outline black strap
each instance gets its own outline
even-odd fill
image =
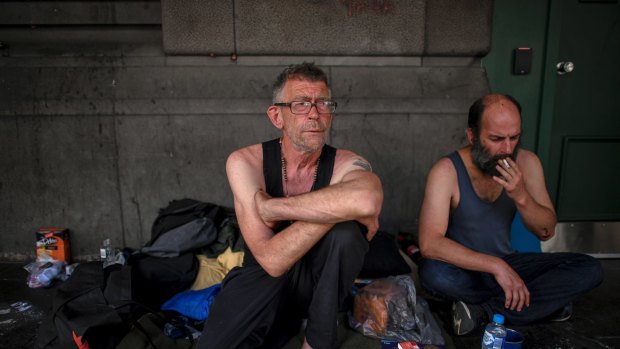
[[[262,143],[263,151],[263,171],[267,193],[273,197],[284,197],[282,182],[281,148],[279,142],[279,138],[278,138]]]
[[[321,155],[319,162],[319,167],[316,180],[311,190],[313,191],[324,187],[329,186],[332,177],[334,165],[335,164],[336,148],[333,147],[326,144],[323,147]]]
[[[278,138],[262,143],[263,151],[263,171],[266,187],[266,192],[273,197],[284,197],[282,181],[281,149]],[[317,176],[317,178],[311,190],[313,191],[328,186],[330,183],[333,171],[336,153],[336,148],[325,144],[322,149]]]

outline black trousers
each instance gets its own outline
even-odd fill
[[[299,332],[302,320],[307,317],[306,338],[313,348],[332,348],[336,346],[337,324],[337,313],[350,291],[356,277],[362,267],[365,254],[368,250],[368,243],[365,237],[366,230],[356,222],[344,222],[336,225],[299,261],[283,276],[276,278],[270,276],[258,265],[249,265],[231,270],[222,283],[222,289],[212,305],[197,347],[201,349],[214,348],[280,348]]]

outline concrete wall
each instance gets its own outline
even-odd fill
[[[223,168],[228,154],[237,148],[278,136],[264,114],[271,98],[271,82],[286,64],[312,60],[324,68],[330,77],[333,94],[339,105],[329,143],[356,151],[368,158],[384,182],[385,196],[381,228],[391,232],[416,230],[426,173],[434,161],[465,142],[466,111],[472,101],[488,91],[488,83],[479,58],[489,50],[491,1],[385,1],[391,12],[371,12],[369,7],[355,7],[351,13],[347,1],[299,1],[283,7],[279,1],[253,2],[240,0],[229,2],[161,2],[152,1],[112,2],[3,2],[0,6],[0,172],[1,259],[24,260],[34,257],[34,233],[39,227],[58,226],[70,228],[74,258],[87,259],[96,255],[102,240],[109,236],[116,246],[140,247],[150,236],[150,229],[158,209],[174,199],[189,197],[229,206],[233,204]],[[309,35],[313,29],[284,19],[300,12],[307,18],[332,18],[319,23],[319,38]],[[347,44],[368,35],[378,35],[375,44]],[[308,44],[289,50],[288,43],[300,37]],[[187,13],[210,15],[209,21],[197,21]],[[266,39],[279,32],[289,33],[266,45]],[[372,27],[393,25],[381,33],[374,33]],[[470,18],[484,18],[474,29]],[[185,21],[188,32],[184,34],[178,20]],[[354,27],[342,23],[349,19],[356,21]],[[371,22],[370,29],[353,30]],[[77,23],[72,13],[83,14]],[[221,44],[218,54],[210,49]],[[338,12],[342,20],[330,16]],[[295,4],[303,11],[292,11]]]

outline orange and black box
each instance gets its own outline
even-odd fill
[[[70,264],[71,258],[71,248],[69,230],[65,228],[41,228],[36,233],[36,255],[37,259],[46,255],[56,260],[64,261]]]

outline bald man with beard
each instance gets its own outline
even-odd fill
[[[602,268],[597,260],[587,255],[575,253],[519,253],[511,247],[511,225],[517,211],[521,216],[525,227],[543,241],[553,238],[555,232],[556,216],[552,202],[547,191],[541,162],[533,152],[520,148],[521,126],[521,107],[517,101],[508,95],[493,94],[485,96],[474,102],[469,111],[467,133],[468,145],[439,160],[431,169],[428,175],[419,223],[419,240],[422,257],[419,261],[419,273],[423,287],[436,296],[453,301],[452,314],[453,330],[456,335],[467,334],[483,326],[496,313],[503,314],[509,324],[522,325],[541,320],[566,321],[572,315],[572,301],[600,284],[603,278]]]

